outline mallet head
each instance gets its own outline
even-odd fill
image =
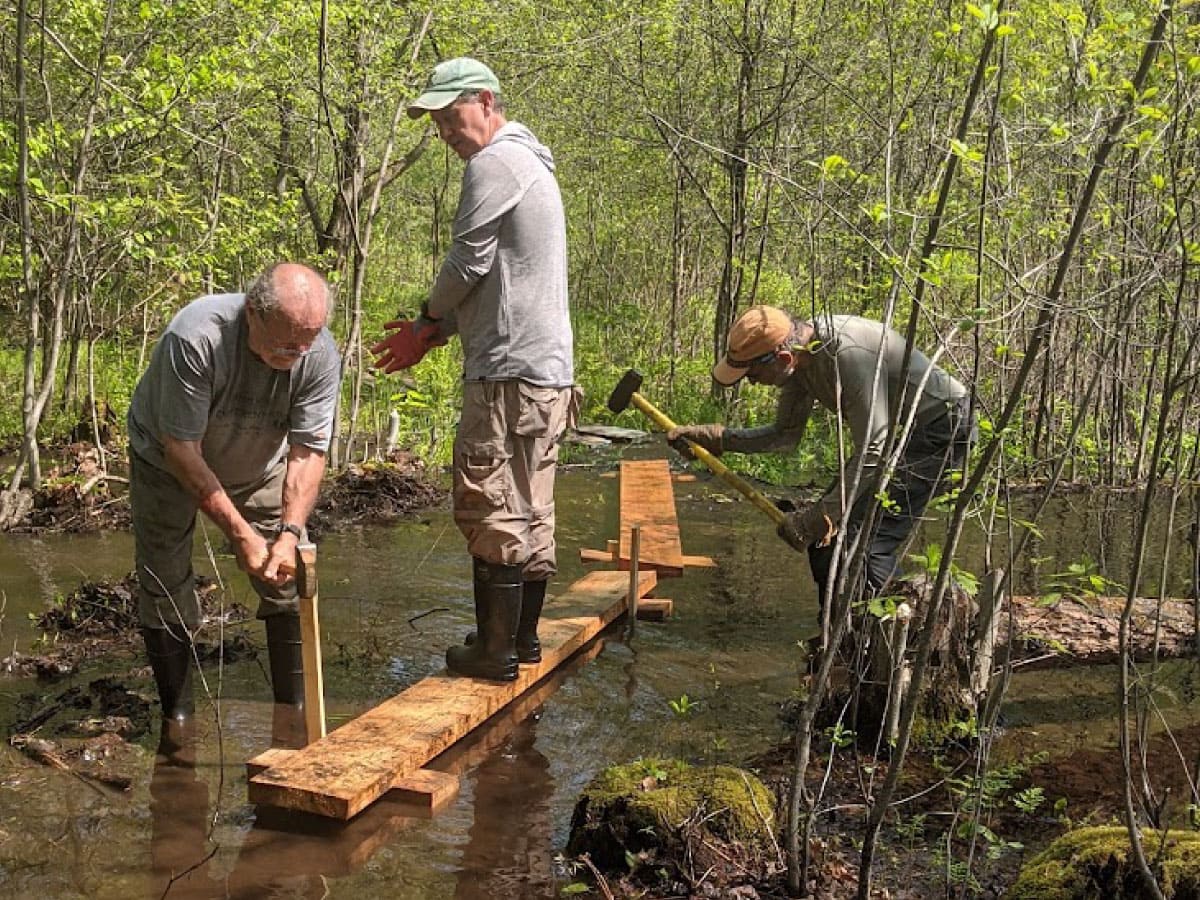
[[[643,382],[643,376],[636,370],[630,369],[623,376],[608,398],[607,407],[614,413],[619,413],[628,408],[633,396],[640,388]]]

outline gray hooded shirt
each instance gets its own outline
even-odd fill
[[[876,470],[885,463],[884,451],[892,430],[888,413],[903,391],[908,401],[898,420],[903,425],[915,402],[914,431],[924,435],[922,444],[949,442],[953,438],[969,395],[965,386],[915,348],[910,355],[906,383],[902,381],[905,337],[879,322],[852,315],[828,315],[813,319],[815,348],[806,367],[798,367],[782,386],[775,422],[767,426],[744,429],[726,429],[724,443],[725,451],[749,453],[789,450],[800,442],[815,403],[842,417],[852,437],[855,451],[844,467],[848,479],[855,473],[860,457],[865,469],[857,487],[860,495],[871,483]],[[837,481],[820,501],[834,522],[840,518],[840,487]],[[857,498],[849,497],[847,507]]]
[[[434,284],[427,304],[431,316],[446,319],[443,334],[457,329],[464,349],[464,379],[470,381],[521,379],[537,386],[563,388],[574,383],[572,330],[569,316],[565,219],[551,152],[523,125],[510,121],[467,163],[453,229],[453,243]]]

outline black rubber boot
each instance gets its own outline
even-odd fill
[[[299,613],[280,613],[265,618],[269,664],[274,703],[272,725],[272,746],[297,749],[307,744],[307,733],[304,715],[304,676]]]
[[[192,670],[193,656],[191,644],[185,626],[177,625],[172,628],[142,628],[142,634],[161,702],[163,719],[179,722],[190,720],[195,712],[192,682]]]
[[[538,623],[544,603],[547,585],[547,581],[524,581],[523,586],[521,611],[516,641],[517,656],[521,663],[536,663],[541,661],[541,647],[537,632]]]
[[[158,753],[170,760],[182,757],[194,742],[194,700],[192,682],[193,654],[186,627],[177,625],[171,630],[164,628],[143,628],[142,633],[158,691],[162,710],[162,717]]]
[[[537,632],[537,626],[544,603],[547,583],[543,581],[524,581],[522,592],[522,604],[516,639],[516,651],[519,662],[529,664],[541,662],[541,647]],[[477,632],[473,631],[468,633],[464,642],[468,646],[473,645],[477,638]]]
[[[447,666],[451,673],[499,681],[513,681],[517,676],[516,634],[522,605],[521,565],[486,564],[482,559],[474,558],[473,567],[477,639],[469,645],[450,648],[446,654]]]

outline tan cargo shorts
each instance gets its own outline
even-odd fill
[[[560,442],[566,430],[577,423],[582,396],[580,387],[543,388],[519,380],[465,382],[462,414],[453,449],[453,509],[455,522],[466,538],[470,554],[492,564],[523,565],[522,578],[528,581],[547,580],[556,573],[554,482]]]

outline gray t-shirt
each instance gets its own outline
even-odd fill
[[[567,260],[565,218],[551,154],[525,126],[510,121],[499,130],[489,144],[468,160],[453,229],[453,244],[440,269],[428,301],[429,313],[459,332],[464,350],[464,378],[468,381],[521,379],[537,386],[563,388],[573,384],[573,339],[568,307]]]
[[[165,435],[184,441],[201,441],[204,460],[227,490],[239,490],[254,484],[285,455],[290,444],[325,451],[329,446],[339,379],[340,358],[331,334],[323,328],[310,351],[288,371],[275,370],[260,360],[250,349],[243,294],[208,295],[191,302],[176,314],[156,345],[148,367],[135,388],[127,419],[131,450],[148,463],[166,469],[161,437]]]

